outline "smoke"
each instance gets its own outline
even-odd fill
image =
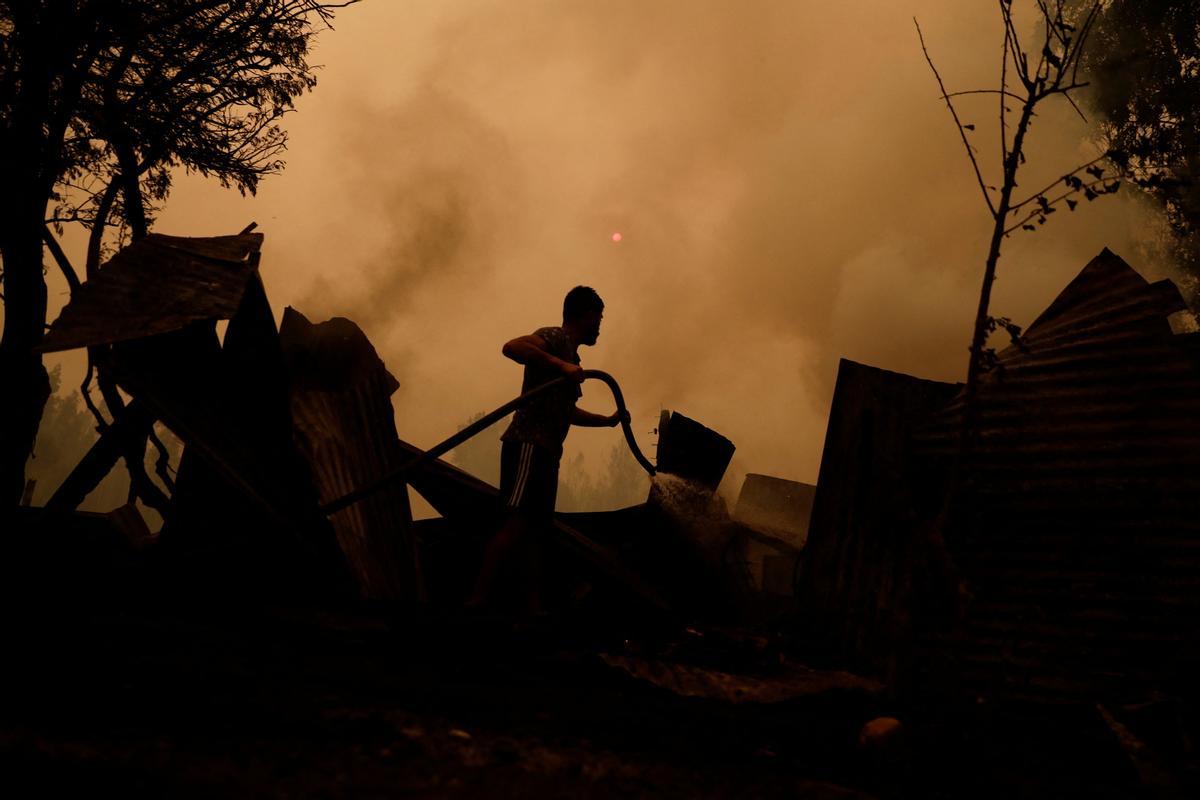
[[[201,235],[229,232],[256,218],[268,237],[262,269],[275,305],[295,304],[312,318],[343,314],[360,322],[402,384],[395,398],[400,435],[426,446],[453,432],[462,419],[516,395],[521,373],[498,352],[503,341],[557,321],[563,293],[576,284],[593,285],[608,303],[599,343],[581,353],[585,366],[609,370],[621,381],[643,448],[649,451],[660,406],[679,410],[728,436],[739,447],[723,491],[736,491],[746,470],[814,482],[839,357],[943,380],[961,379],[991,221],[917,40],[911,16],[919,15],[930,50],[952,91],[996,85],[1002,32],[991,5],[932,0],[831,3],[614,0],[608,3],[377,1],[347,9],[318,45],[323,79],[291,120],[290,166],[253,200],[241,201],[183,179],[157,226],[164,232]],[[1107,245],[1133,262],[1145,217],[1130,200],[1117,196],[1059,214],[1044,229],[1006,241],[994,311],[1027,324],[1089,259]],[[1038,116],[1022,188],[1034,189],[1094,154],[1085,125],[1065,106]],[[997,105],[993,96],[960,101],[985,171],[998,173]],[[567,447],[599,464],[617,432],[575,429]],[[612,406],[605,388],[588,384],[582,406],[602,412]]]

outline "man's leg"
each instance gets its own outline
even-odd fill
[[[543,613],[542,597],[543,581],[543,552],[546,540],[552,527],[558,484],[559,463],[557,458],[545,458],[538,471],[536,510],[536,516],[531,517],[530,525],[521,538],[525,555],[523,559],[526,610],[531,615],[537,616]]]
[[[527,613],[535,616],[543,613],[542,600],[542,540],[545,536],[547,523],[539,520],[531,523],[518,540],[523,554],[522,563],[524,567],[522,577],[525,590],[525,604]]]
[[[491,599],[497,583],[506,566],[510,565],[530,525],[530,517],[524,506],[528,505],[529,497],[527,488],[535,454],[532,444],[512,441],[503,441],[501,449],[501,465],[500,498],[505,516],[500,528],[489,540],[485,548],[482,564],[473,590],[464,603],[468,608],[478,608],[487,604]]]
[[[513,555],[527,535],[530,527],[530,521],[525,513],[518,511],[510,512],[501,527],[490,539],[485,549],[482,565],[473,590],[465,602],[467,608],[479,608],[485,606],[491,598],[499,574],[505,565],[512,562]]]

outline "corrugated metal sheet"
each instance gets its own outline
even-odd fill
[[[257,274],[249,282],[221,346],[212,320],[195,322],[180,330],[113,344],[107,363],[119,385],[166,424],[185,444],[163,540],[190,553],[209,553],[217,562],[240,550],[253,547],[283,557],[286,552],[299,553],[344,581],[344,569],[330,529],[317,510],[316,498],[307,469],[294,447],[288,401],[288,380],[271,309]]]
[[[399,386],[361,330],[350,320],[337,318],[315,325],[290,307],[285,312],[280,333],[292,380],[291,409],[298,446],[309,463],[322,505],[378,478],[408,460],[399,443],[390,398]],[[423,597],[411,528],[411,515],[406,484],[395,483],[330,516],[338,541],[366,597],[380,600],[417,600]]]
[[[946,541],[971,597],[965,623],[950,636],[934,639],[928,651],[954,655],[939,681],[953,675],[960,691],[1035,700],[1136,698],[1189,683],[1200,665],[1200,379],[1192,337],[1174,336],[1167,316],[1187,307],[1170,282],[1151,283],[1106,249],[1081,272],[1024,334],[1021,345],[1000,353],[1003,370],[987,375],[980,388],[980,437],[966,468],[964,489],[953,505]],[[956,448],[961,416],[961,396],[917,437],[919,454],[949,458]]]
[[[736,559],[743,568],[747,585],[776,597],[793,596],[801,549],[806,540],[816,486],[771,476],[751,473],[746,475],[731,517],[739,525],[737,543],[731,543],[729,560]]]
[[[935,504],[918,490],[931,483],[931,476],[911,464],[911,435],[913,427],[942,408],[959,389],[958,385],[923,380],[842,359],[839,367],[806,544],[801,557],[797,594],[811,633],[853,660],[855,667],[891,675],[905,650],[909,632],[914,576],[920,573],[924,556],[914,509]]]
[[[102,267],[96,278],[85,282],[74,294],[44,338],[41,351],[51,352],[145,337],[181,329],[191,322],[208,319],[229,319],[237,312],[248,278],[257,270],[257,255],[264,239],[260,233],[250,233],[233,236],[189,238],[152,234],[120,251]]]
[[[767,475],[748,473],[745,478],[732,515],[733,519],[781,539],[797,549],[803,547],[807,536],[816,489],[813,485]]]

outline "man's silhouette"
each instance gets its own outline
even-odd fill
[[[505,516],[503,524],[488,543],[474,591],[466,602],[469,607],[479,607],[488,601],[501,571],[520,565],[530,612],[540,611],[538,535],[550,524],[555,505],[562,445],[571,425],[612,428],[628,417],[627,412],[601,416],[576,407],[583,375],[577,347],[596,344],[605,305],[594,289],[577,285],[564,298],[562,327],[545,327],[507,342],[501,350],[505,356],[525,366],[522,394],[563,375],[573,380],[540,395],[516,410],[509,428],[502,434],[500,494]]]

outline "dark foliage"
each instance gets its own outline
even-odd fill
[[[1172,255],[1194,275],[1200,272],[1200,187],[1195,180],[1200,172],[1200,5],[1191,0],[1112,0],[1103,6],[1093,31],[1094,41],[1083,62],[1091,85],[1086,98],[1101,133],[1121,166],[1136,184],[1162,206],[1174,241],[1167,243]]]
[[[113,227],[137,239],[148,230],[154,208],[169,192],[172,166],[192,169],[245,192],[254,192],[260,179],[279,170],[287,136],[277,123],[299,95],[316,84],[308,58],[314,34],[342,4],[309,0],[0,0],[0,215],[0,258],[3,262],[4,331],[0,346],[0,383],[10,387],[0,399],[0,510],[20,497],[25,460],[31,450],[50,385],[36,349],[46,327],[47,303],[43,264],[44,242],[72,286],[79,280],[48,227],[76,221],[92,229],[85,269],[89,274],[99,266],[106,231]]]

